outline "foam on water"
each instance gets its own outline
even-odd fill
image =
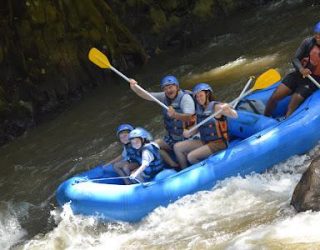
[[[7,202],[0,202],[0,249],[4,250],[8,249],[19,242],[23,237],[27,235],[27,231],[23,229],[18,219],[22,219],[28,216],[29,204],[23,202],[19,203]]]
[[[23,248],[28,249],[130,249],[190,249],[207,248],[254,249],[262,247],[279,247],[286,242],[288,248],[295,249],[300,246],[305,247],[311,244],[320,244],[320,228],[319,221],[320,213],[308,213],[296,214],[290,204],[291,195],[303,171],[310,165],[310,157],[317,155],[318,147],[307,155],[295,156],[285,162],[276,166],[264,174],[252,174],[243,178],[239,176],[226,179],[218,183],[213,190],[200,192],[186,196],[165,208],[159,207],[141,222],[137,224],[117,223],[101,223],[93,217],[74,216],[69,206],[65,206],[62,212],[56,210],[52,212],[52,218],[57,222],[57,228],[45,235],[40,235],[27,243]]]
[[[256,249],[263,246],[266,247],[274,247],[290,249],[309,249],[312,245],[312,249],[319,249],[320,245],[320,228],[319,224],[320,218],[320,212],[310,212],[295,214],[286,218],[281,218],[276,220],[270,224],[261,225],[255,228],[251,228],[233,239],[229,244],[228,249]]]
[[[262,69],[266,69],[270,68],[275,65],[278,58],[278,54],[269,55],[255,58],[241,57],[224,65],[208,70],[208,71],[196,74],[191,73],[186,76],[183,82],[187,84],[198,82],[222,82],[226,80],[226,75],[229,82],[233,82],[239,80],[239,78],[246,77],[254,74]]]

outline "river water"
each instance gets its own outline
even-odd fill
[[[126,122],[145,127],[151,130],[155,137],[161,136],[164,132],[162,125],[161,109],[156,105],[138,98],[129,89],[127,84],[116,77],[107,77],[105,84],[94,90],[80,102],[73,105],[53,120],[42,125],[0,149],[0,249],[265,249],[320,249],[320,213],[312,212],[297,214],[289,204],[295,186],[312,159],[320,153],[318,147],[305,155],[295,156],[280,164],[263,174],[253,174],[245,178],[233,177],[220,182],[214,189],[185,197],[165,208],[158,208],[138,224],[116,223],[102,223],[91,217],[74,216],[67,206],[62,209],[56,207],[54,192],[60,183],[71,176],[111,159],[120,153],[120,145],[116,142],[115,129],[119,123]],[[219,24],[219,35],[215,35],[209,29],[206,35],[207,42],[195,48],[179,52],[161,55],[139,70],[128,74],[136,79],[147,89],[158,90],[160,77],[169,73],[178,75],[184,88],[191,88],[196,81],[207,81],[214,86],[215,94],[220,100],[230,101],[239,94],[249,76],[253,75],[257,76],[271,67],[278,69],[283,75],[291,69],[291,58],[302,39],[312,34],[312,26],[319,20],[320,6],[307,5],[300,1],[280,1],[253,11],[231,17]]]

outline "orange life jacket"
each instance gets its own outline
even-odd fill
[[[301,62],[303,66],[311,70],[312,74],[316,76],[320,76],[320,46],[319,46],[315,44],[311,49],[309,53],[309,56],[302,59]]]

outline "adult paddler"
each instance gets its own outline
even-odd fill
[[[297,50],[295,54],[294,58],[292,62],[294,67],[295,67],[295,71],[290,73],[285,76],[281,83],[272,95],[267,104],[265,111],[265,116],[272,116],[272,111],[276,108],[278,101],[282,100],[285,97],[292,94],[292,97],[287,110],[285,117],[290,116],[299,105],[317,89],[316,85],[310,81],[306,76],[311,75],[316,81],[320,82],[320,21],[314,26],[314,35],[311,37],[305,39]]]
[[[173,145],[178,142],[185,140],[183,133],[183,129],[190,127],[194,123],[195,119],[195,104],[193,99],[189,92],[180,89],[179,82],[175,76],[171,75],[167,75],[160,81],[161,92],[151,92],[150,94],[170,108],[167,110],[163,110],[163,114],[165,127],[167,132],[163,139],[155,140],[162,150],[169,152],[173,150]],[[133,91],[139,96],[146,100],[153,101],[149,96],[137,88],[137,83],[134,79],[130,79],[130,86]],[[169,155],[162,152],[162,156],[165,161],[172,167],[178,167],[177,163],[173,162]]]

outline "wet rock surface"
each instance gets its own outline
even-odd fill
[[[73,1],[61,0],[57,1],[39,0],[14,0],[0,2],[0,29],[2,35],[0,41],[0,146],[21,134],[27,129],[35,126],[50,114],[59,112],[72,102],[80,99],[83,94],[103,81],[103,75],[97,67],[88,61],[87,56],[90,47],[96,47],[106,53],[112,64],[121,70],[125,70],[146,63],[148,58],[157,54],[166,49],[182,49],[202,43],[203,35],[208,28],[215,30],[219,26],[205,25],[210,20],[221,20],[237,11],[246,9],[269,2],[255,0],[249,1],[209,0],[197,1],[193,0],[183,1],[179,0],[167,1],[121,1],[89,0]]]
[[[319,158],[314,159],[309,167],[303,175],[301,179],[297,185],[295,189],[292,197],[291,204],[298,212],[301,212],[309,210],[316,211],[320,211],[320,156]]]

